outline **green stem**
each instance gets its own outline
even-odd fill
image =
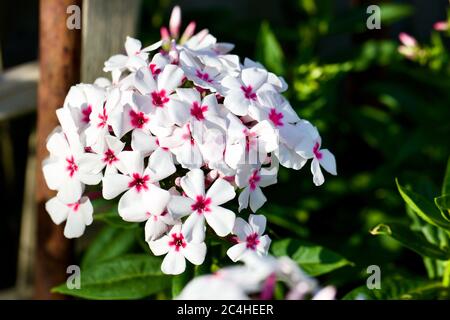
[[[446,260],[448,261],[446,262],[443,276],[443,280],[442,282],[443,286],[447,288],[450,287],[450,260]]]

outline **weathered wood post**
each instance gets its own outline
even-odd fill
[[[38,233],[37,238],[37,248],[35,268],[35,299],[50,299],[61,298],[61,296],[50,293],[51,288],[65,281],[66,277],[66,268],[70,264],[72,256],[72,242],[64,238],[61,226],[54,225],[44,207],[46,201],[54,195],[46,186],[41,170],[41,162],[48,154],[45,146],[47,136],[57,124],[55,110],[63,105],[64,99],[71,85],[76,84],[80,79],[81,30],[67,28],[66,23],[68,6],[77,5],[81,8],[81,0],[40,0],[40,7],[39,61],[40,67],[40,78],[38,86],[37,152],[37,182],[36,189]]]

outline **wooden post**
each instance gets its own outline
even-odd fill
[[[58,295],[50,293],[51,288],[66,281],[66,269],[72,260],[73,243],[63,237],[63,226],[56,226],[51,220],[44,207],[46,201],[55,195],[47,187],[43,178],[41,167],[42,160],[49,155],[45,147],[47,135],[58,125],[55,110],[63,105],[64,99],[70,87],[78,82],[80,78],[80,64],[81,30],[69,30],[66,25],[67,14],[66,9],[71,5],[77,5],[81,7],[81,0],[40,0],[40,34],[39,46],[40,80],[38,86],[37,152],[37,174],[36,189],[38,234],[37,235],[37,248],[35,268],[35,299],[53,299],[63,297]]]

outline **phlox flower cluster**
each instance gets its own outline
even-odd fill
[[[235,243],[227,252],[232,261],[238,261],[250,252],[259,255],[266,255],[271,239],[263,234],[266,223],[265,216],[252,214],[247,222],[235,214],[247,208],[255,214],[267,200],[262,189],[276,183],[279,165],[299,171],[309,160],[314,184],[318,186],[324,182],[323,170],[336,175],[335,159],[331,152],[322,148],[321,138],[316,127],[306,120],[300,118],[282,94],[288,88],[284,80],[248,58],[242,60],[231,52],[233,44],[219,42],[205,29],[195,34],[195,23],[191,23],[180,37],[180,12],[177,6],[173,11],[169,29],[162,28],[160,41],[144,48],[139,40],[128,37],[125,43],[125,54],[114,55],[105,62],[103,71],[111,73],[111,79],[99,78],[92,84],[79,84],[72,87],[68,93],[63,106],[56,112],[60,124],[50,135],[47,142],[49,156],[41,165],[48,187],[56,192],[56,196],[47,202],[46,209],[56,224],[66,221],[64,233],[67,238],[80,237],[93,220],[93,207],[88,196],[92,186],[100,185],[103,199],[118,199],[118,215],[125,221],[145,223],[145,239],[154,255],[165,255],[161,269],[166,274],[179,274],[185,270],[186,260],[196,265],[202,264],[206,254],[205,235],[208,228],[218,236],[232,238]],[[234,211],[226,207],[236,196],[239,204]]]

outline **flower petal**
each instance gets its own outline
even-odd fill
[[[186,259],[195,265],[201,265],[204,261],[206,254],[207,248],[205,243],[204,242],[198,243],[194,243],[190,242],[192,243],[187,243],[186,247],[182,250],[182,252]]]
[[[232,185],[227,181],[221,178],[218,178],[212,185],[209,189],[206,194],[206,197],[210,197],[213,205],[220,205],[227,202],[235,197],[236,194]]]
[[[250,214],[249,219],[249,224],[253,230],[255,232],[259,235],[261,235],[264,233],[266,226],[267,219],[266,218],[264,215],[256,215]]]
[[[219,206],[211,205],[210,208],[211,211],[205,214],[205,217],[208,223],[218,236],[223,237],[227,235],[232,231],[234,224],[236,218],[234,213],[230,210],[223,208]]]
[[[170,240],[169,236],[164,236],[159,239],[154,241],[149,241],[148,243],[151,250],[154,255],[159,256],[165,254],[169,251],[170,247],[169,244]]]
[[[175,275],[183,273],[185,271],[186,265],[185,257],[179,252],[173,251],[169,251],[167,255],[165,257],[161,266],[162,273]]]
[[[336,168],[336,161],[334,155],[327,149],[321,149],[320,152],[322,154],[322,158],[318,161],[324,169],[328,172],[333,175],[337,175]]]
[[[120,174],[111,174],[109,175],[105,175],[102,181],[102,194],[105,199],[109,200],[114,198],[125,191],[129,188],[129,183],[132,179],[128,176]]]
[[[68,206],[61,202],[57,197],[52,198],[46,202],[45,206],[46,210],[49,214],[53,222],[58,225],[67,219],[68,214],[69,210]]]
[[[186,194],[188,196],[192,199],[196,199],[196,196],[200,195],[204,196],[205,192],[204,181],[204,172],[200,169],[193,169],[186,174],[186,176],[182,177],[180,181],[181,186],[183,190]]]
[[[314,158],[311,163],[311,171],[313,175],[313,181],[316,186],[319,186],[323,184],[325,179],[321,171],[319,161],[315,158]]]
[[[232,261],[235,262],[236,262],[242,258],[242,257],[247,251],[246,243],[244,241],[243,243],[239,243],[231,247],[227,250],[227,254]]]
[[[267,201],[267,199],[264,195],[260,187],[256,187],[253,191],[250,192],[250,207],[253,212],[255,212],[260,208],[264,205],[263,204]]]

